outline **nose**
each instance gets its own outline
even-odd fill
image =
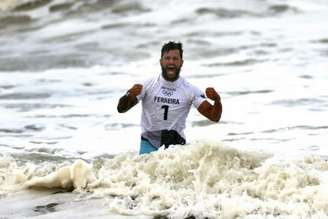
[[[168,60],[167,64],[170,65],[176,65],[177,63],[177,59],[173,58],[172,58],[168,59]]]

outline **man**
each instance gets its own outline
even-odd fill
[[[180,76],[180,71],[183,64],[183,51],[181,42],[168,42],[162,46],[160,64],[162,69],[162,73],[156,77],[150,79],[141,84],[136,84],[132,86],[124,96],[120,98],[117,108],[119,113],[124,113],[137,104],[141,99],[142,103],[142,114],[141,123],[142,129],[140,149],[139,154],[148,153],[156,150],[163,145],[167,148],[169,145],[182,144],[186,143],[184,132],[187,115],[188,115],[191,105],[194,105],[200,113],[210,120],[216,122],[220,120],[222,112],[222,106],[219,95],[213,87],[206,88],[205,92],[207,97],[215,102],[212,104],[207,101],[203,92]]]

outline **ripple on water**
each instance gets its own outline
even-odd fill
[[[40,71],[53,68],[81,67],[85,67],[91,65],[91,60],[86,61],[86,57],[82,54],[76,54],[73,53],[69,54],[57,54],[59,55],[40,54],[32,56],[28,56],[0,57],[0,71]]]
[[[292,6],[290,6],[287,4],[274,4],[276,5],[272,5],[268,7],[268,11],[275,15],[289,12],[293,13],[297,13],[301,11],[297,8]]]
[[[248,95],[249,94],[264,94],[273,92],[273,90],[268,89],[265,89],[261,90],[254,90],[238,91],[234,91],[228,92],[226,93],[232,96]]]
[[[0,95],[0,100],[21,100],[38,99],[46,99],[51,97],[51,94],[49,93],[45,93],[27,92],[15,92],[17,93],[13,93]],[[11,105],[9,103],[9,107],[12,106],[16,105],[15,104]]]
[[[26,15],[10,15],[6,16],[0,17],[0,28],[4,28],[13,25],[25,25],[31,22],[32,20],[32,18],[30,16]]]
[[[230,62],[227,62],[213,63],[206,65],[209,67],[227,66],[242,66],[253,65],[259,63],[264,62],[264,60],[256,59],[248,58],[250,59],[238,60]]]
[[[52,12],[66,11],[72,9],[70,8],[74,5],[73,2],[68,2],[66,3],[62,3],[54,4],[49,7],[49,11]]]
[[[36,103],[5,103],[7,104],[2,104],[4,108],[16,110],[20,112],[25,112],[42,109],[54,109],[70,107],[70,105],[60,104],[54,104]]]
[[[34,0],[36,1],[32,1],[22,2],[16,5],[14,9],[12,10],[17,11],[24,11],[33,10],[46,5],[50,3],[53,0]]]
[[[275,105],[279,105],[287,107],[307,106],[311,106],[312,106],[312,108],[314,103],[317,107],[318,106],[325,104],[326,102],[325,100],[317,98],[296,98],[294,99],[289,99],[279,100],[271,102],[271,104]]]
[[[195,13],[198,15],[206,15],[211,14],[221,18],[236,18],[246,16],[257,16],[256,14],[248,11],[240,10],[236,10],[221,8],[214,8],[203,7],[196,9]]]

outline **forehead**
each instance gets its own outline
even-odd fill
[[[171,49],[173,50],[169,50],[165,52],[164,51],[163,57],[166,56],[180,56],[180,51],[177,49]]]

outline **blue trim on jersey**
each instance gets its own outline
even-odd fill
[[[142,139],[140,143],[140,149],[139,154],[144,154],[153,152],[159,150],[151,144],[148,140],[144,140]]]

